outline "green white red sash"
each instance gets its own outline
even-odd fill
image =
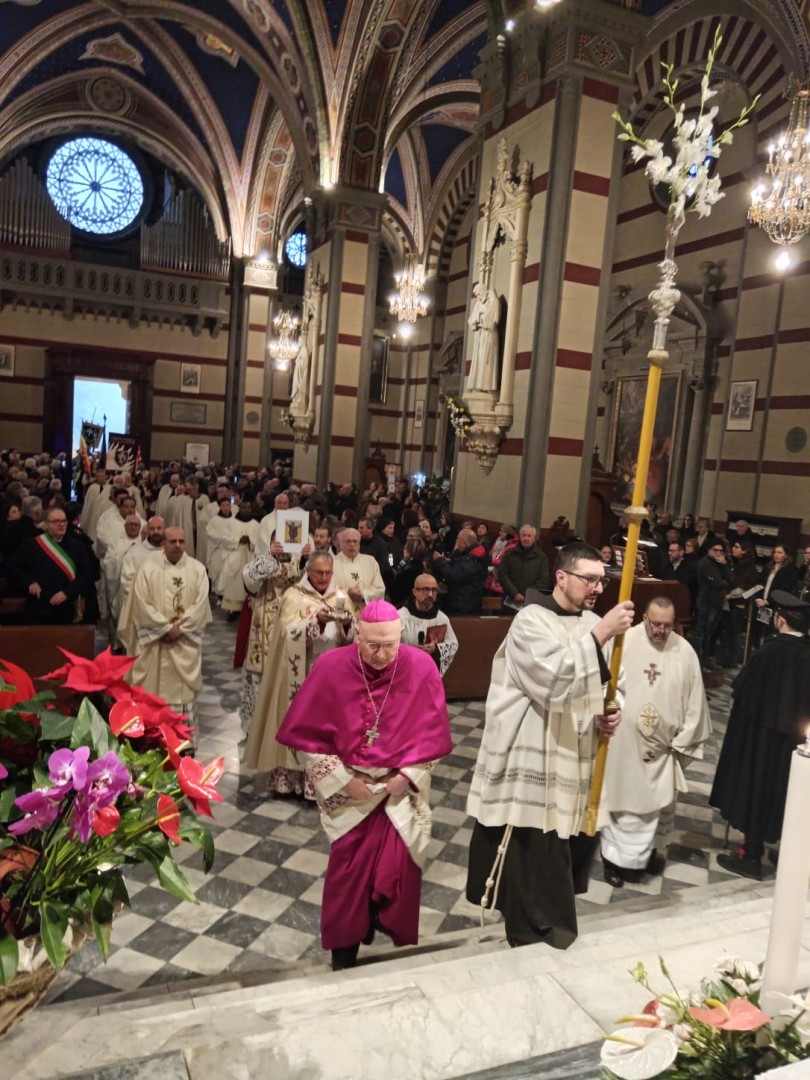
[[[71,582],[75,580],[77,576],[75,564],[65,550],[58,544],[47,534],[42,534],[35,539],[42,550],[59,568]]]

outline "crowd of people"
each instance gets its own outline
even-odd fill
[[[413,491],[403,479],[391,494],[381,486],[295,484],[288,461],[248,472],[178,463],[136,475],[96,468],[73,501],[63,457],[0,454],[0,576],[15,619],[30,624],[98,623],[115,651],[137,656],[130,678],[193,721],[201,681],[203,639],[214,602],[236,623],[234,665],[242,670],[243,763],[266,783],[268,795],[315,801],[331,846],[324,893],[322,938],[336,969],[354,966],[360,946],[381,929],[400,945],[417,939],[421,869],[430,837],[429,774],[452,745],[442,680],[459,649],[452,618],[480,614],[488,596],[516,612],[493,663],[483,734],[466,808],[474,819],[467,890],[470,902],[501,910],[512,946],[541,941],[565,949],[577,935],[575,896],[587,888],[591,861],[601,852],[605,878],[615,888],[663,870],[668,835],[688,762],[700,757],[711,728],[703,676],[717,642],[724,662],[738,663],[746,603],[757,612],[763,645],[737,679],[729,729],[710,801],[747,838],[740,853],[720,853],[717,861],[736,873],[760,878],[766,846],[778,844],[790,751],[810,707],[808,552],[802,571],[780,544],[763,576],[746,521],[737,522],[729,539],[714,534],[708,521],[651,514],[640,547],[654,576],[683,582],[692,596],[695,626],[691,645],[676,632],[675,604],[662,594],[649,602],[638,626],[629,600],[599,615],[594,612],[614,556],[614,543],[599,550],[571,537],[567,522],[558,518],[550,533],[556,556],[551,567],[533,525],[503,525],[494,537],[485,523],[455,522],[440,495]],[[600,734],[617,740],[609,758],[597,836],[588,835],[585,820]],[[626,634],[613,707],[604,705],[613,641]],[[777,708],[766,719],[767,688],[773,672],[782,672]],[[303,511],[303,533],[291,542],[286,511]]]

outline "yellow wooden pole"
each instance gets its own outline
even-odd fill
[[[624,511],[629,523],[618,601],[620,603],[631,599],[641,524],[648,516],[645,504],[646,488],[663,363],[668,357],[666,350],[652,348],[648,354],[650,365],[640,437],[637,464],[631,506]],[[598,812],[605,772],[609,742],[607,735],[600,734],[593,771],[584,830],[590,837],[596,833]],[[610,666],[610,679],[606,689],[605,714],[616,713],[619,708],[616,691],[622,656],[624,634],[614,638]]]

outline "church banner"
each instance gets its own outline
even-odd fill
[[[108,444],[106,462],[106,470],[114,472],[127,471],[131,472],[135,470],[138,454],[138,440],[136,436],[124,434],[110,433],[108,437]]]

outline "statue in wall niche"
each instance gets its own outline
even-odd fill
[[[297,415],[305,415],[307,411],[310,357],[306,333],[301,338],[294,364],[293,374],[292,395],[290,405],[290,411]]]
[[[474,301],[468,323],[472,331],[472,355],[470,372],[466,382],[466,389],[495,392],[499,391],[498,338],[497,326],[500,314],[500,302],[494,290],[479,282],[473,290]]]

